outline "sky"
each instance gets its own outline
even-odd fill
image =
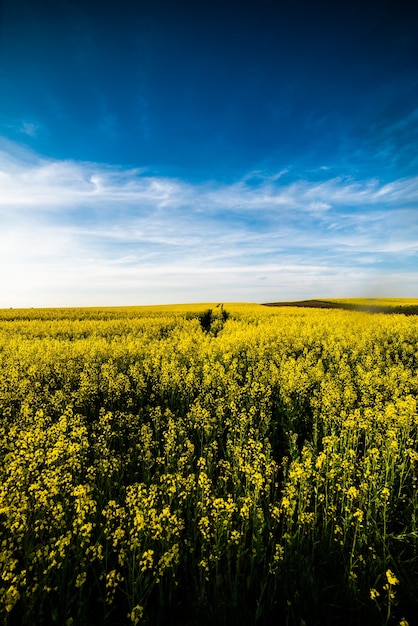
[[[151,0],[0,0],[0,307],[111,306],[198,302],[263,302],[335,297],[418,297],[418,4],[413,0],[289,0],[225,1]]]

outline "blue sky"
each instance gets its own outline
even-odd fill
[[[209,301],[273,301],[317,297],[418,296],[418,10],[415,3],[404,0],[324,1],[192,2],[186,1],[0,0],[0,226],[2,234],[0,307],[39,306],[123,305]]]

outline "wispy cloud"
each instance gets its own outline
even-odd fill
[[[30,137],[36,137],[40,128],[39,124],[31,122],[23,122],[19,128],[19,132]]]
[[[271,175],[259,171],[250,173],[234,184],[209,183],[197,184],[155,175],[139,168],[127,170],[94,163],[47,160],[5,142],[0,155],[0,225],[3,237],[0,260],[7,272],[3,272],[0,306],[83,304],[123,304],[201,300],[272,300],[323,295],[357,295],[368,284],[381,284],[386,280],[408,296],[418,276],[414,268],[418,255],[418,177],[392,181],[384,184],[375,179],[362,181],[342,178],[330,178],[319,183],[307,179],[287,180],[287,170]]]

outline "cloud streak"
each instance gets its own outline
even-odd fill
[[[251,172],[232,185],[210,182],[198,184],[156,175],[142,169],[124,169],[101,164],[42,159],[7,142],[0,153],[0,223],[3,239],[0,255],[3,271],[0,306],[39,306],[127,304],[223,300],[243,300],[262,301],[315,296],[355,295],[373,285],[391,284],[398,294],[409,296],[418,276],[413,267],[418,255],[418,176],[382,183],[376,179],[360,181],[333,176],[319,183],[306,178],[292,179],[290,169],[275,173]]]

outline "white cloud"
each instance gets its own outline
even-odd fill
[[[376,180],[362,181],[334,177],[320,183],[307,180],[287,181],[286,171],[271,175],[255,171],[234,184],[196,184],[154,175],[139,169],[124,170],[99,164],[43,159],[4,142],[0,156],[0,225],[3,243],[0,249],[0,262],[7,271],[3,273],[0,306],[123,304],[201,300],[242,300],[263,301],[320,296],[356,295],[378,273],[410,296],[416,277],[410,263],[418,254],[418,177],[383,184]]]
[[[23,122],[19,128],[19,132],[28,136],[33,137],[37,136],[40,127],[39,124],[38,124],[31,122]]]

